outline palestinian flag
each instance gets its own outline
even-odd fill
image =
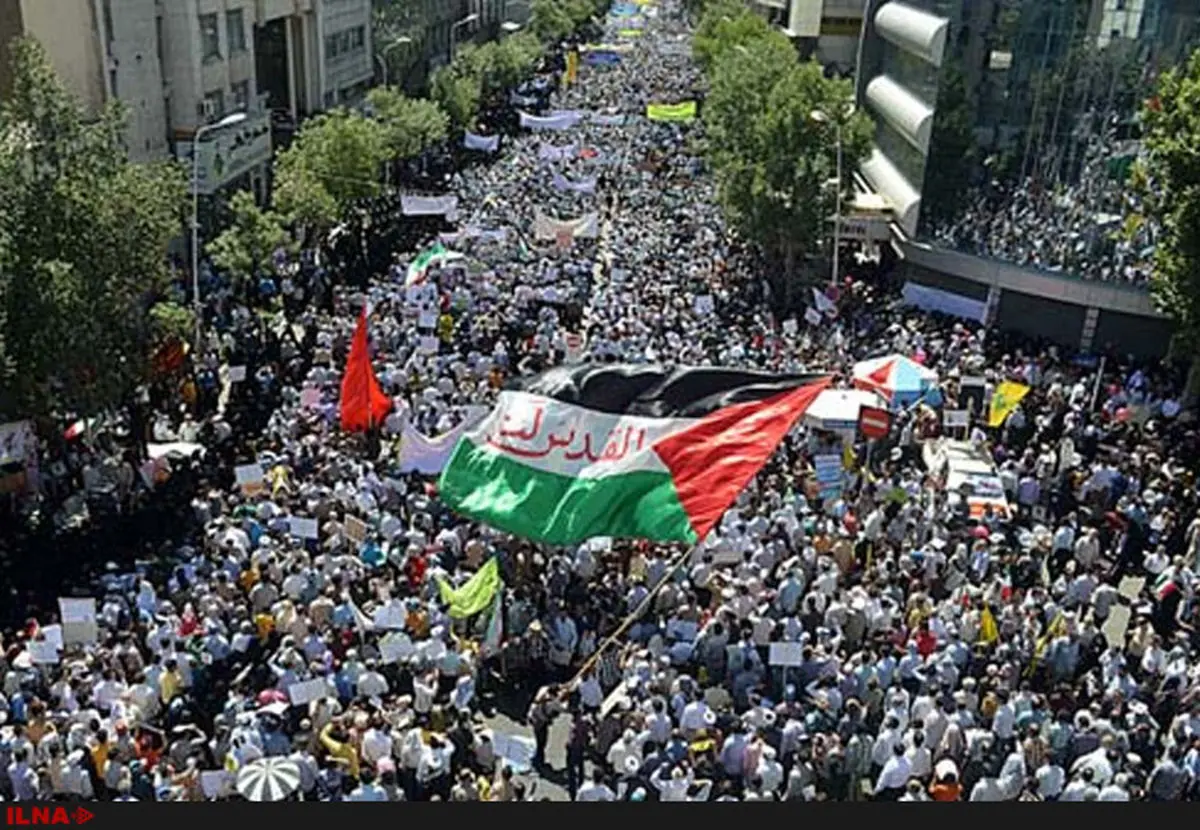
[[[408,266],[406,277],[406,286],[420,285],[426,281],[428,270],[434,266],[439,266],[445,263],[465,258],[464,254],[448,251],[440,241],[418,254]]]
[[[560,367],[514,383],[501,393],[496,408],[478,427],[461,438],[439,480],[439,497],[457,512],[519,536],[552,544],[572,544],[600,536],[695,543],[702,539],[766,461],[829,380],[820,375],[776,375],[720,368],[675,368],[610,364]]]

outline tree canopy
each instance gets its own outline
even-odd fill
[[[250,191],[238,191],[230,200],[232,223],[222,233],[207,246],[207,251],[216,267],[243,283],[273,269],[273,254],[279,249],[286,246],[289,238],[281,217],[273,211],[260,209]]]
[[[351,111],[337,109],[314,117],[304,123],[292,144],[277,156],[275,164],[275,205],[283,219],[308,231],[328,228],[335,224],[353,202],[380,194],[382,165],[388,158],[388,134],[382,123]]]
[[[449,119],[444,111],[432,100],[407,97],[396,87],[375,87],[368,92],[367,100],[374,118],[383,126],[385,144],[390,161],[414,157],[445,139],[448,133]]]
[[[124,115],[118,106],[107,107],[97,118],[89,117],[57,78],[42,47],[31,39],[15,40],[12,53],[13,94],[0,106],[0,418],[42,416],[65,410],[93,412],[125,402],[150,371],[150,355],[158,334],[152,309],[170,284],[166,255],[168,242],[179,234],[187,192],[185,174],[177,163],[130,164],[123,143]]]
[[[694,53],[706,66],[710,88],[703,109],[709,149],[723,208],[732,227],[745,239],[755,242],[781,266],[781,277],[791,276],[800,262],[829,242],[836,205],[836,156],[839,133],[843,150],[842,205],[854,196],[850,173],[870,150],[871,123],[863,114],[851,112],[852,88],[848,81],[827,78],[816,62],[799,62],[790,41],[751,12],[737,9],[726,0],[715,0],[706,10],[693,40]]]
[[[1135,190],[1145,199],[1146,212],[1160,224],[1161,231],[1154,254],[1153,295],[1160,308],[1174,317],[1179,326],[1177,344],[1194,356],[1200,346],[1200,155],[1195,148],[1200,147],[1200,50],[1196,50],[1186,63],[1161,75],[1156,95],[1142,108],[1145,154],[1134,175]],[[1193,391],[1194,383],[1189,382],[1189,392]]]

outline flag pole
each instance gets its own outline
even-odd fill
[[[638,619],[644,613],[661,589],[689,556],[698,549],[699,543],[685,549],[679,556],[674,559],[662,578],[650,591],[640,604],[626,617],[613,633],[605,639],[566,685],[571,686],[578,682],[599,660],[606,649],[617,641],[634,620]]]

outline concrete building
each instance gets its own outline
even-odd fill
[[[863,18],[863,0],[753,0],[754,4],[766,15],[768,20],[778,25],[796,44],[803,57],[815,59],[830,72],[843,76],[851,75],[856,65],[858,44]]]
[[[246,120],[225,129],[208,131],[201,141],[199,187],[206,194],[238,182],[265,194],[267,168],[272,154],[274,125],[294,125],[318,110],[359,102],[373,79],[371,0],[0,0],[0,96],[8,83],[8,35],[32,35],[45,46],[58,73],[89,112],[97,112],[108,100],[122,101],[129,114],[127,139],[131,160],[144,161],[174,156],[190,163],[195,130],[235,112],[247,112]]]
[[[895,254],[910,302],[961,314],[1088,352],[1108,351],[1158,358],[1166,352],[1172,330],[1170,322],[1155,310],[1145,286],[1151,240],[1124,242],[1112,229],[1128,226],[1130,205],[1123,179],[1138,151],[1136,118],[1160,71],[1183,60],[1200,41],[1200,9],[1193,0],[867,0],[856,76],[856,103],[876,124],[874,148],[857,175],[858,183],[881,198],[891,210],[889,254]]]

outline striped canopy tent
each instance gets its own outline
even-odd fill
[[[938,374],[903,355],[894,354],[860,362],[854,365],[852,372],[854,387],[873,391],[883,396],[894,408],[908,405],[924,398],[938,387]]]

